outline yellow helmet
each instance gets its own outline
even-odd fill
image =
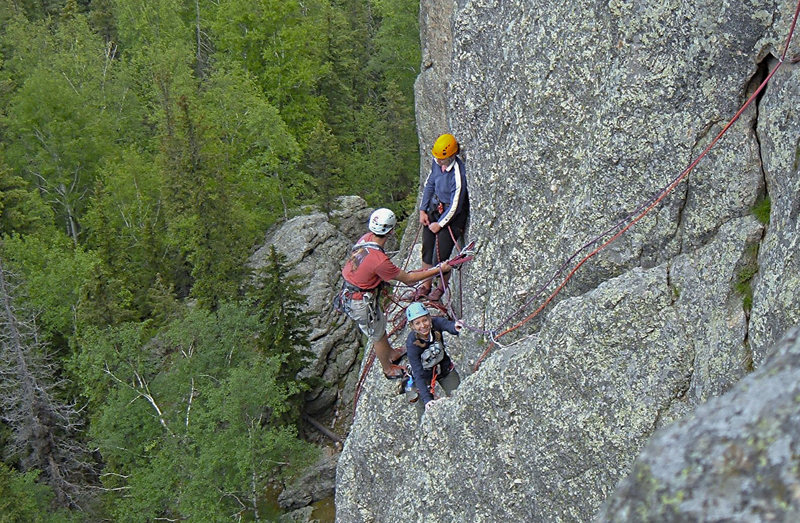
[[[452,134],[442,134],[435,142],[432,151],[433,156],[439,159],[444,159],[458,152],[459,145],[455,138]]]

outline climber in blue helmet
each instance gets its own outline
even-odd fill
[[[417,411],[420,417],[435,400],[433,392],[437,390],[435,386],[439,384],[447,397],[460,385],[460,376],[446,351],[442,333],[447,332],[457,336],[464,326],[461,321],[453,321],[440,317],[432,317],[422,303],[414,302],[406,310],[406,317],[411,330],[406,341],[406,352],[411,368],[412,379],[419,393],[419,398],[416,402]]]

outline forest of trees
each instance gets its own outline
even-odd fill
[[[298,435],[305,383],[294,378],[307,359],[308,337],[304,300],[280,255],[273,251],[267,274],[254,283],[244,262],[272,224],[314,207],[327,211],[333,196],[363,194],[370,204],[392,207],[403,216],[413,208],[419,163],[413,109],[413,83],[419,69],[418,0],[5,0],[0,3],[0,507],[0,521],[120,521],[261,519],[268,485],[298,472],[316,458],[316,449]]]

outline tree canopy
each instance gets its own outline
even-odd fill
[[[0,4],[0,265],[4,310],[0,351],[7,360],[0,377],[0,520],[119,520],[260,517],[267,485],[302,469],[316,453],[297,433],[306,382],[295,379],[307,360],[309,343],[303,298],[284,261],[275,251],[260,282],[245,270],[248,255],[269,227],[312,206],[328,211],[335,196],[359,193],[372,205],[392,207],[402,215],[415,194],[419,161],[413,111],[413,83],[420,65],[416,0],[16,0]],[[36,448],[25,442],[28,429],[51,443]],[[33,405],[51,418],[37,421],[23,414]],[[30,385],[40,396],[17,394]]]

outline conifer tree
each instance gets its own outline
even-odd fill
[[[308,337],[310,313],[304,310],[307,298],[301,293],[297,277],[290,275],[285,256],[279,253],[271,245],[267,266],[262,274],[258,275],[254,284],[249,287],[247,297],[256,309],[264,331],[258,343],[269,356],[280,356],[282,363],[281,379],[295,380],[299,371],[304,368],[311,354],[309,350],[310,344]]]
[[[0,160],[0,235],[6,235],[14,233],[29,233],[50,225],[52,218],[52,214],[36,192],[32,191],[28,183],[19,176],[13,174]]]
[[[79,418],[76,407],[59,400],[55,365],[46,352],[46,347],[40,342],[34,314],[18,308],[15,293],[18,288],[14,278],[0,259],[0,415],[12,432],[5,453],[5,458],[18,461],[23,471],[41,470],[43,480],[53,489],[58,504],[63,507],[78,507],[86,503],[86,488],[94,476],[94,468],[87,451],[78,440]]]

